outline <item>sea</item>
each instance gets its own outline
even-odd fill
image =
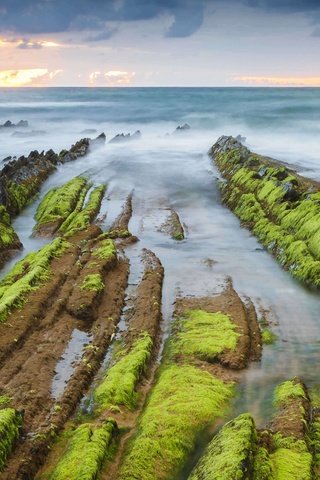
[[[258,425],[263,425],[272,412],[272,391],[276,384],[293,376],[299,376],[311,387],[319,388],[320,336],[320,295],[292,278],[262,247],[247,229],[241,227],[239,220],[222,204],[219,191],[219,173],[206,152],[221,135],[241,135],[249,149],[285,162],[305,176],[320,180],[320,89],[306,88],[42,88],[0,89],[0,122],[28,120],[29,128],[0,129],[0,162],[5,166],[8,156],[26,155],[32,150],[60,150],[68,147],[84,136],[95,137],[103,131],[106,136],[106,144],[92,151],[88,156],[61,166],[44,184],[39,197],[14,220],[14,226],[25,247],[21,256],[42,246],[47,240],[32,238],[35,211],[41,198],[50,188],[60,185],[77,175],[86,175],[96,184],[107,183],[107,193],[102,205],[103,228],[107,229],[119,213],[127,195],[133,192],[133,214],[129,228],[141,241],[125,250],[131,265],[130,283],[136,285],[142,274],[140,256],[143,248],[149,248],[159,257],[165,269],[162,311],[165,336],[169,335],[174,303],[179,296],[214,295],[223,289],[227,278],[231,278],[234,286],[243,299],[250,297],[255,305],[260,319],[267,318],[278,338],[274,345],[264,346],[262,361],[254,363],[243,373],[230,416],[249,410],[253,413]],[[181,243],[173,240],[160,229],[172,207],[177,211],[186,231],[186,238]],[[131,133],[141,131],[141,139],[117,143],[108,143],[115,135]],[[69,351],[80,346],[76,341],[68,345],[68,356],[73,359],[77,352]],[[189,124],[190,128],[177,133],[176,127]],[[4,270],[3,275],[12,265],[11,261]]]

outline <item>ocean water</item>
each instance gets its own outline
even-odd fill
[[[246,136],[249,149],[286,161],[305,175],[320,179],[320,89],[203,88],[103,89],[62,88],[57,89],[34,89],[0,90],[0,124],[9,119],[15,123],[22,119],[30,123],[29,131],[43,131],[47,133],[22,138],[12,135],[16,129],[0,130],[0,159],[12,155],[26,154],[31,150],[67,148],[83,136],[82,130],[91,129],[106,133],[107,141],[117,133],[141,130],[142,136],[140,140],[118,144],[106,144],[86,157],[60,167],[43,186],[41,194],[79,174],[87,175],[96,183],[105,182],[108,186],[101,212],[107,214],[103,227],[108,228],[119,213],[128,194],[133,191],[133,215],[129,228],[141,241],[126,251],[135,272],[142,272],[138,267],[141,249],[147,247],[156,253],[164,265],[163,313],[165,334],[168,334],[175,298],[180,295],[210,295],[221,290],[228,276],[232,278],[234,286],[243,298],[251,296],[261,317],[266,314],[279,338],[273,346],[265,346],[261,362],[255,363],[243,374],[237,399],[230,414],[251,410],[260,425],[271,415],[271,391],[277,383],[295,375],[301,376],[309,386],[319,383],[317,369],[320,359],[320,296],[291,278],[259,244],[249,231],[240,227],[238,219],[221,204],[218,186],[219,174],[206,153],[221,134]],[[46,241],[32,238],[33,219],[38,199],[13,222],[25,248],[23,254],[39,247]],[[187,234],[184,242],[175,242],[159,230],[171,206],[175,208],[185,226]],[[178,135],[171,135],[176,127],[187,122],[191,130]],[[68,354],[72,359],[77,355],[70,348],[77,348],[77,342],[71,343]]]

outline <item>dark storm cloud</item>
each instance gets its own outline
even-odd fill
[[[320,0],[245,0],[242,2],[252,7],[262,8],[263,9],[275,11],[292,13],[297,12],[302,12],[309,13],[313,11],[320,11]]]
[[[73,30],[79,31],[84,30],[98,31],[96,37],[101,40],[109,38],[115,30],[105,28],[105,22],[120,21],[150,20],[162,14],[169,14],[173,16],[174,22],[167,35],[171,37],[186,37],[195,32],[202,24],[205,5],[209,0],[126,0],[120,1],[110,0],[0,0],[0,30],[31,34],[46,33],[55,33]]]

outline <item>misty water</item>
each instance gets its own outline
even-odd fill
[[[227,277],[231,277],[235,288],[242,297],[251,297],[260,316],[266,313],[279,340],[273,345],[264,347],[261,362],[254,363],[243,374],[231,414],[251,410],[259,426],[271,415],[271,391],[279,381],[298,375],[310,386],[318,382],[317,366],[320,360],[320,295],[304,287],[281,268],[246,229],[241,228],[239,220],[221,203],[218,184],[219,175],[206,152],[221,134],[246,136],[249,148],[285,161],[297,168],[304,175],[320,179],[320,90],[316,89],[25,89],[0,91],[0,124],[9,119],[16,123],[21,119],[29,121],[31,131],[43,130],[47,133],[23,138],[12,136],[14,129],[0,131],[1,149],[0,158],[27,153],[31,150],[58,149],[66,148],[85,135],[80,132],[87,129],[106,132],[107,141],[117,133],[141,130],[142,138],[134,142],[106,145],[93,151],[89,156],[59,167],[43,186],[40,197],[53,186],[60,185],[76,175],[86,175],[96,183],[106,182],[108,187],[101,214],[107,214],[102,227],[107,229],[119,213],[128,194],[133,190],[133,214],[129,230],[140,239],[139,243],[126,249],[126,253],[138,272],[138,258],[143,248],[151,249],[160,259],[165,269],[163,297],[164,334],[169,332],[175,297],[183,295],[210,295],[222,290]],[[14,226],[25,247],[23,254],[40,247],[46,240],[31,238],[38,199],[14,221]],[[166,218],[169,207],[174,207],[188,232],[184,241],[178,243],[159,230]],[[178,135],[171,135],[177,124],[190,123],[191,131]],[[75,354],[68,345],[68,356],[74,360]]]

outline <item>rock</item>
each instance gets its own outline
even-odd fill
[[[126,141],[130,141],[140,139],[142,135],[139,129],[133,134],[129,134],[131,133],[123,134],[125,133],[118,134],[109,141],[108,143],[120,143]]]
[[[2,161],[2,163],[4,163],[12,160],[14,158],[10,156],[7,157],[5,157]]]
[[[18,127],[29,127],[28,121],[24,120],[20,120],[16,125]]]
[[[90,146],[99,145],[102,143],[105,143],[106,139],[106,137],[105,133],[102,133],[99,135],[94,139],[90,140]]]
[[[10,120],[7,120],[4,124],[0,125],[0,129],[3,128],[11,128],[20,127],[22,128],[29,127],[28,121],[24,120],[20,120],[17,124],[12,123]]]
[[[237,141],[242,142],[240,143],[245,143],[246,141],[246,137],[242,136],[240,134],[235,137]]]
[[[173,134],[182,133],[187,131],[191,129],[190,125],[186,123],[184,125],[180,126],[177,127],[173,133]]]

